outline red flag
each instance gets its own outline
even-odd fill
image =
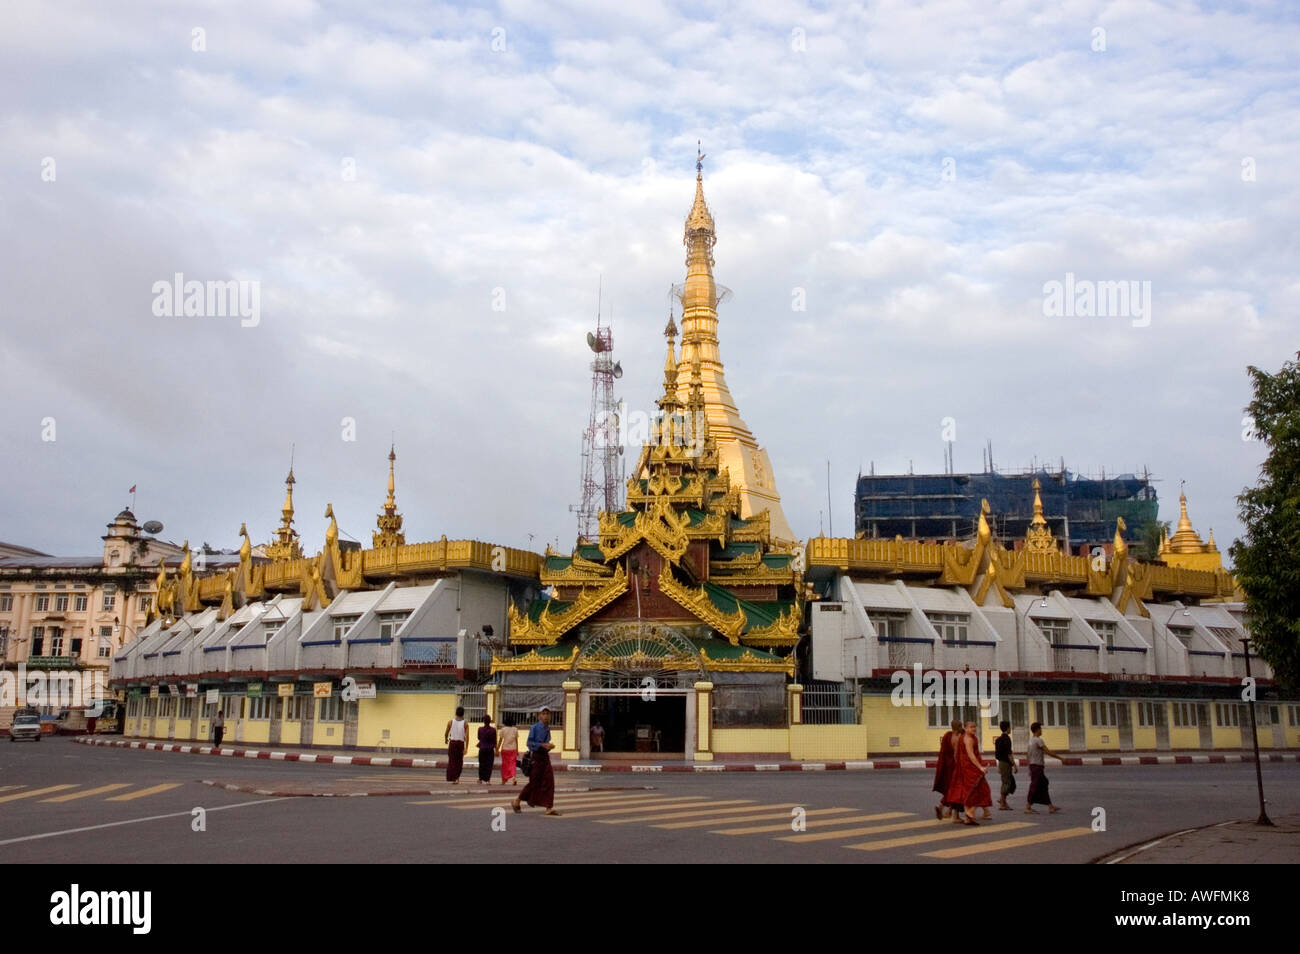
[[[136,493],[136,485],[133,485],[129,490],[128,492],[132,494]]]

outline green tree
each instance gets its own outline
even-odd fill
[[[1138,535],[1138,542],[1135,553],[1138,559],[1148,562],[1153,562],[1158,559],[1160,545],[1164,535],[1170,530],[1170,523],[1166,521],[1150,520],[1141,525]]]
[[[1278,681],[1292,688],[1300,683],[1300,361],[1288,362],[1274,375],[1252,366],[1248,368],[1255,396],[1246,409],[1254,423],[1252,436],[1264,443],[1269,450],[1257,484],[1238,495],[1239,516],[1245,527],[1245,536],[1230,547],[1236,577],[1245,594],[1254,651],[1272,667]]]

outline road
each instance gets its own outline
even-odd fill
[[[273,798],[206,785],[203,780],[271,788],[278,782],[418,783],[443,789],[440,772],[272,762],[83,746],[59,737],[36,744],[0,744],[0,863],[171,862],[429,862],[498,863],[543,856],[550,862],[654,862],[1081,863],[1169,832],[1257,814],[1253,765],[1049,767],[1053,796],[1066,810],[1054,816],[993,811],[993,823],[964,829],[934,820],[930,773],[919,771],[687,774],[557,774],[560,786],[590,789],[557,796],[562,817],[545,817],[536,809],[517,816],[508,810],[509,794],[475,792],[472,776],[456,795]],[[1271,813],[1300,812],[1300,764],[1264,766]],[[1022,808],[1028,774],[1022,769],[1015,804]],[[1105,831],[1092,830],[1098,808],[1104,812]],[[793,829],[794,810],[803,809],[804,829]],[[195,808],[205,809],[202,827],[196,824]]]

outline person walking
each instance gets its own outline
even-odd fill
[[[544,807],[546,815],[557,816],[562,814],[554,809],[554,777],[550,759],[550,751],[554,748],[549,730],[550,710],[544,706],[539,713],[539,720],[531,727],[526,743],[531,757],[531,767],[528,782],[520,793],[512,802],[513,811],[518,814],[521,810],[521,801],[527,801],[531,807]]]
[[[991,818],[992,795],[986,779],[987,768],[983,764],[977,740],[977,726],[975,722],[966,722],[964,735],[958,736],[959,743],[953,773],[953,780],[947,794],[948,801],[961,803],[965,811],[965,817],[953,820],[968,825],[977,825],[974,808],[983,808],[985,820]]]
[[[945,732],[941,739],[932,790],[940,795],[940,801],[935,807],[936,817],[941,820],[949,816],[954,809],[947,799],[947,792],[952,780],[952,774],[955,756],[954,736],[962,732],[961,720],[953,719],[949,731]]]
[[[457,707],[455,711],[455,717],[448,722],[445,732],[445,739],[448,749],[448,764],[446,772],[446,780],[457,785],[463,769],[463,761],[467,739],[467,726],[464,716],[464,707]]]
[[[483,724],[478,731],[479,783],[484,784],[490,783],[493,767],[498,734],[492,723],[491,715],[485,714],[483,718]]]
[[[1045,774],[1045,756],[1051,756],[1064,764],[1064,759],[1049,749],[1041,736],[1042,728],[1040,722],[1033,722],[1030,727],[1032,736],[1028,745],[1027,761],[1030,775],[1030,784],[1027,796],[1025,813],[1038,813],[1032,806],[1036,804],[1044,804],[1049,806],[1049,813],[1056,813],[1061,809],[1051,801],[1048,778]]]
[[[1015,775],[1018,771],[1014,761],[1012,742],[1010,731],[1011,725],[1009,721],[1004,720],[1000,722],[1001,733],[995,741],[995,756],[1001,779],[1001,784],[999,806],[1000,810],[1011,810],[1011,806],[1007,802],[1007,797],[1016,791]]]
[[[218,703],[218,707],[211,723],[215,748],[220,748],[223,739],[225,723]]]
[[[603,742],[605,735],[605,731],[599,720],[595,721],[590,730],[590,749],[592,754],[603,753]]]
[[[513,785],[517,785],[516,764],[518,753],[518,733],[513,715],[506,715],[503,720],[503,726],[498,734],[497,745],[497,752],[501,758],[501,774],[502,784],[508,781]]]

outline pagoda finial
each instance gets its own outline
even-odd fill
[[[1044,515],[1040,492],[1041,486],[1039,480],[1036,476],[1032,484],[1035,494],[1033,506],[1033,516],[1026,534],[1026,549],[1042,552],[1057,551],[1056,542]]]
[[[293,467],[294,449],[291,444],[291,464],[286,480],[286,494],[282,509],[282,520],[273,540],[266,550],[268,556],[274,560],[296,559],[302,556],[297,533],[293,526],[294,512],[293,487],[296,482]]]
[[[374,548],[393,547],[402,545],[406,542],[402,530],[403,518],[397,511],[395,500],[395,445],[390,445],[387,496],[382,511],[377,518],[377,530],[372,533],[372,544]]]
[[[1176,554],[1206,552],[1206,546],[1201,541],[1190,520],[1187,509],[1187,500],[1185,492],[1181,492],[1181,485],[1186,482],[1180,482],[1180,515],[1176,532],[1169,541],[1169,550]]]

